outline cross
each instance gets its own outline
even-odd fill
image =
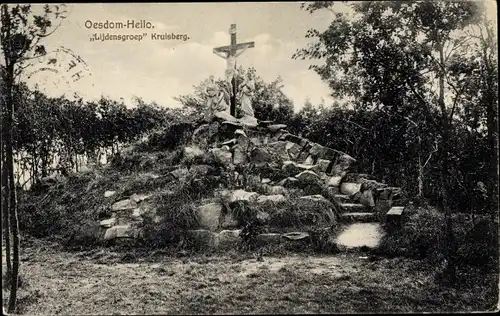
[[[231,45],[214,48],[213,52],[217,55],[227,60],[227,71],[233,71],[233,75],[231,77],[231,82],[232,90],[231,101],[230,114],[235,117],[236,99],[236,80],[235,76],[236,64],[236,58],[243,53],[246,49],[255,47],[255,43],[251,42],[241,43],[237,44],[236,35],[236,24],[231,24],[230,30],[229,32],[231,36]]]

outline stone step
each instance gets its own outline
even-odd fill
[[[344,203],[340,202],[342,203],[340,204],[343,209],[345,213],[354,212],[366,212],[368,208],[363,205],[364,204],[356,203]]]
[[[363,223],[376,222],[378,221],[376,213],[372,212],[348,212],[350,213],[345,213],[341,214],[341,216],[340,220],[344,222],[358,222]]]
[[[338,194],[334,195],[334,198],[340,202],[343,203],[349,203],[350,201],[350,197],[349,195],[341,194]]]

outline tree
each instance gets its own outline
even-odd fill
[[[463,39],[459,32],[477,21],[479,9],[477,2],[465,1],[456,2],[448,1],[396,2],[378,1],[376,2],[358,2],[350,5],[354,12],[352,17],[342,13],[336,13],[333,22],[325,32],[321,33],[316,30],[309,30],[306,36],[317,39],[308,47],[297,51],[293,58],[325,59],[324,64],[311,66],[332,88],[334,96],[351,96],[358,97],[358,103],[368,109],[387,108],[389,113],[396,115],[408,115],[411,120],[414,115],[423,114],[439,133],[439,151],[437,156],[440,167],[441,189],[441,207],[445,213],[447,241],[446,253],[448,281],[453,282],[455,278],[454,244],[453,240],[451,210],[449,203],[450,155],[450,134],[453,129],[453,120],[455,112],[463,95],[454,83],[463,83],[465,76],[449,71],[449,61],[460,54],[463,47]],[[308,5],[307,8],[311,13],[318,9],[329,8],[334,4],[323,2]]]
[[[57,28],[50,30],[53,21],[64,19],[64,7],[45,5],[40,15],[32,12],[32,6],[19,4],[13,5],[1,4],[1,33],[0,37],[5,69],[2,73],[4,88],[4,98],[2,98],[2,136],[5,143],[5,158],[7,174],[7,184],[9,196],[9,217],[13,240],[12,280],[8,308],[8,312],[14,312],[16,306],[19,270],[19,225],[17,215],[17,199],[14,175],[13,150],[14,106],[14,84],[17,77],[22,73],[27,61],[35,57],[46,54],[44,45],[39,44],[41,39],[53,33]]]

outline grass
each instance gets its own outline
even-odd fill
[[[263,261],[257,261],[252,253],[192,254],[187,257],[180,257],[160,252],[134,255],[134,250],[120,251],[113,248],[74,252],[66,252],[56,245],[36,239],[32,245],[23,245],[22,275],[28,281],[19,294],[19,313],[32,315],[59,314],[67,315],[86,314],[184,314],[345,313],[485,311],[495,308],[498,296],[498,288],[494,275],[482,273],[476,268],[468,266],[459,271],[463,282],[455,288],[444,288],[435,282],[435,269],[430,265],[418,260],[397,258],[372,261],[365,259],[358,253],[352,253],[313,257],[284,252],[280,255],[271,256],[264,254]],[[4,299],[9,292],[4,288]]]

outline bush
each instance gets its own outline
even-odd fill
[[[426,258],[437,259],[441,258],[441,243],[444,241],[445,223],[443,215],[435,209],[431,208],[418,208],[414,209],[408,208],[407,220],[402,227],[402,228],[384,237],[377,251],[379,253],[391,256],[403,256],[417,258]]]

